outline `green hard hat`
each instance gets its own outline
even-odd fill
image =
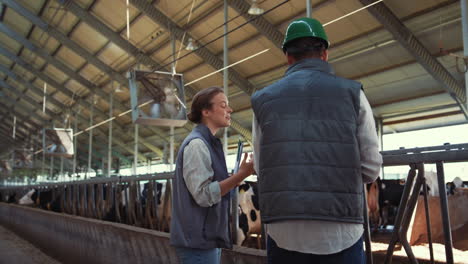
[[[324,41],[328,50],[329,44],[328,38],[322,25],[318,20],[312,18],[304,17],[295,20],[291,22],[287,28],[285,38],[282,45],[282,49],[284,50],[287,43],[295,39],[306,37],[313,37],[318,38]]]

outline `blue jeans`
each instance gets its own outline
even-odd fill
[[[281,248],[277,246],[276,242],[268,235],[267,246],[267,252],[268,264],[278,264],[289,263],[300,264],[304,263],[323,264],[366,264],[365,256],[363,248],[363,239],[361,238],[352,246],[340,252],[334,254],[326,255],[321,255],[309,254],[293,251],[286,250]]]
[[[175,247],[176,253],[179,259],[179,264],[221,264],[221,248],[207,249],[199,249],[183,247]]]

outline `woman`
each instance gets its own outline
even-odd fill
[[[191,111],[188,115],[189,120],[197,125],[182,143],[177,156],[175,178],[173,182],[173,199],[171,223],[171,235],[170,239],[171,245],[176,246],[176,251],[181,263],[201,263],[205,264],[220,263],[221,248],[232,248],[232,244],[229,229],[230,190],[236,187],[240,182],[253,173],[253,161],[247,161],[247,153],[244,157],[239,169],[238,173],[229,176],[226,165],[225,158],[220,140],[214,136],[218,130],[229,126],[232,110],[228,105],[228,100],[220,87],[210,87],[199,92],[193,97]]]

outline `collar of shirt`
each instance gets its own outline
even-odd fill
[[[210,141],[210,143],[217,144],[221,144],[220,139],[214,136],[211,132],[211,131],[205,124],[201,123],[197,125],[196,129],[203,135],[205,135],[206,139]]]
[[[327,62],[317,58],[308,58],[297,61],[295,64],[290,65],[285,74],[286,76],[295,72],[298,71],[306,69],[321,71],[326,73],[333,74],[334,74],[334,71],[330,64]]]

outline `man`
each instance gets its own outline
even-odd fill
[[[327,62],[329,42],[323,27],[318,20],[307,18],[301,18],[292,22],[288,27],[283,45],[283,49],[289,65],[284,78],[273,84],[257,92],[252,96],[255,168],[259,176],[259,196],[262,221],[267,224],[267,251],[269,263],[365,263],[362,238],[363,232],[363,183],[373,182],[378,176],[382,160],[378,150],[378,142],[371,108],[364,94],[360,83],[335,76],[330,66]]]

